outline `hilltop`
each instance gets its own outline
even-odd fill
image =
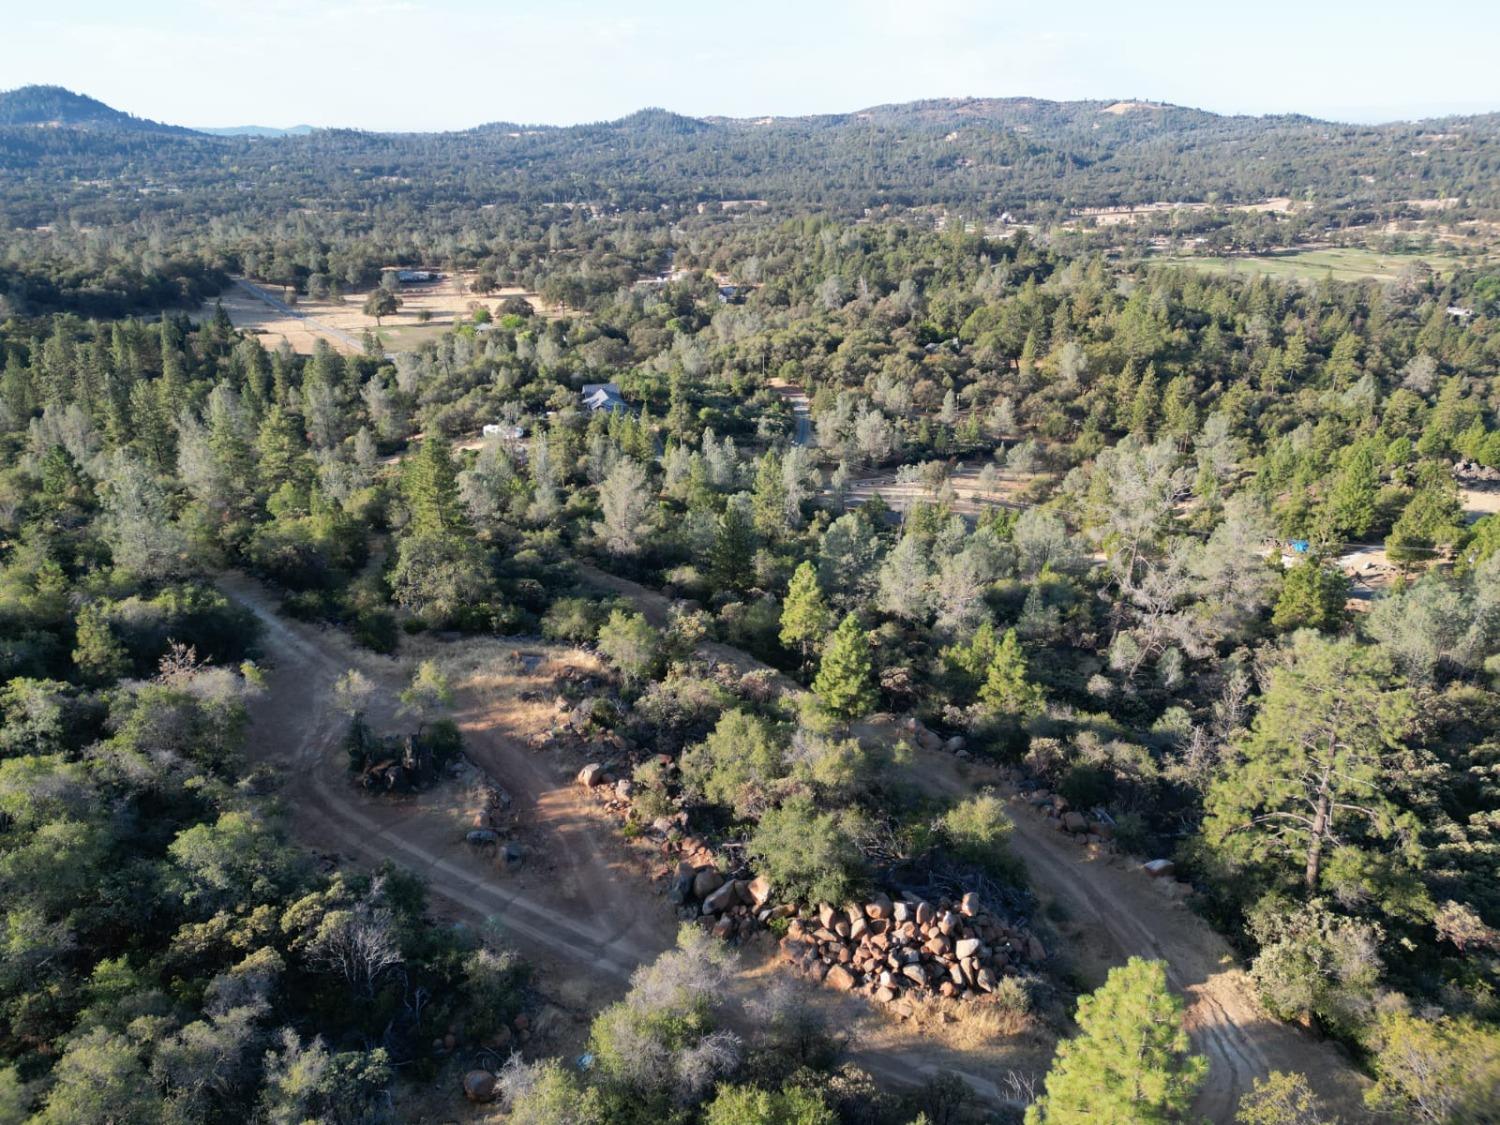
[[[193,135],[193,130],[133,116],[86,95],[76,93],[59,86],[31,85],[0,93],[0,126],[38,126],[171,135]]]

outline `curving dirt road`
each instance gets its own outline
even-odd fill
[[[376,729],[395,720],[392,702],[407,676],[404,664],[354,648],[339,632],[288,620],[276,613],[274,597],[252,579],[232,574],[220,578],[221,589],[256,614],[262,625],[267,691],[252,703],[248,750],[253,762],[276,770],[298,840],[310,847],[373,866],[389,859],[424,877],[437,912],[501,934],[588,1013],[622,993],[632,971],[673,944],[678,923],[664,904],[650,901],[644,884],[610,843],[614,834],[565,771],[554,770],[498,727],[481,693],[462,698],[457,715],[471,759],[510,791],[525,838],[539,850],[518,875],[506,875],[463,843],[458,809],[442,789],[396,802],[365,795],[349,784],[338,748],[347,720],[333,705],[333,684],[350,667],[363,671],[379,689],[367,712]],[[826,1009],[831,1025],[849,1032],[851,1059],[891,1084],[914,1087],[945,1071],[960,1074],[982,1097],[998,1105],[1018,1105],[999,1085],[1005,1069],[988,1076],[982,1061],[938,1044],[915,1042],[851,997],[817,989],[808,998]],[[743,1000],[764,987],[765,974],[778,971],[773,958],[747,951],[737,990]]]
[[[1347,1122],[1363,1121],[1362,1079],[1334,1045],[1271,1018],[1256,1000],[1251,982],[1224,938],[1125,858],[1096,859],[1017,802],[1010,847],[1025,864],[1037,897],[1060,907],[1067,920],[1058,927],[1068,939],[1068,957],[1095,983],[1101,983],[1108,969],[1134,955],[1167,961],[1169,982],[1188,1000],[1187,1021],[1195,1049],[1209,1057],[1212,1068],[1194,1109],[1213,1122],[1229,1122],[1252,1082],[1273,1070],[1300,1072]],[[922,772],[927,782],[961,796],[987,784],[1003,785],[1002,773],[980,763],[963,763],[946,754],[931,754]],[[653,622],[664,622],[669,601],[659,593],[588,566],[582,569],[589,580],[631,600]],[[716,644],[705,655],[737,654],[741,670],[765,666],[739,650]],[[1000,1100],[993,1084],[965,1071],[972,1086]]]
[[[399,801],[371,798],[349,785],[338,746],[348,719],[333,706],[333,682],[351,667],[365,672],[379,688],[370,706],[370,721],[378,729],[394,720],[393,700],[405,680],[401,663],[356,650],[339,633],[280,618],[273,599],[257,582],[227,574],[220,587],[259,617],[264,629],[262,646],[269,665],[266,695],[252,702],[248,745],[252,762],[273,767],[282,781],[295,833],[306,844],[375,865],[388,858],[423,876],[447,910],[477,925],[497,927],[534,961],[565,960],[618,990],[636,966],[653,958],[672,943],[675,927],[664,911],[643,908],[616,874],[617,862],[601,853],[593,811],[564,779],[549,776],[533,755],[472,715],[458,714],[470,758],[511,792],[525,835],[546,842],[516,875],[499,875],[494,861],[466,846],[454,794],[439,790]]]
[[[1240,1097],[1271,1070],[1303,1072],[1316,1090],[1350,1122],[1364,1119],[1360,1078],[1335,1046],[1269,1017],[1255,999],[1251,983],[1222,936],[1168,894],[1166,884],[1148,877],[1125,858],[1091,859],[1084,849],[1015,800],[1011,850],[1025,862],[1032,886],[1041,899],[1058,904],[1067,920],[1058,927],[1068,939],[1068,954],[1088,977],[1102,979],[1107,968],[1133,955],[1165,960],[1170,984],[1188,1000],[1187,1022],[1196,1050],[1210,1058],[1211,1072],[1194,1108],[1213,1122],[1231,1121]]]
[[[394,721],[392,701],[407,676],[402,663],[357,650],[338,632],[286,620],[276,613],[274,600],[256,581],[229,574],[220,585],[261,619],[268,662],[267,693],[251,704],[250,755],[281,774],[297,837],[312,846],[374,864],[389,858],[422,875],[445,912],[483,927],[494,926],[532,960],[586,982],[591,1003],[619,994],[633,969],[671,945],[676,923],[667,907],[644,900],[645,889],[598,815],[566,774],[512,738],[478,697],[465,696],[457,714],[471,759],[512,793],[525,837],[536,850],[518,875],[501,875],[495,865],[463,844],[453,796],[437,792],[398,802],[370,798],[349,786],[338,750],[346,718],[333,707],[333,683],[344,671],[357,666],[381,688],[369,717],[377,727]],[[1223,938],[1126,861],[1096,859],[1018,804],[1012,843],[1040,897],[1060,906],[1069,956],[1091,978],[1133,954],[1166,960],[1171,983],[1189,999],[1188,1025],[1197,1050],[1210,1056],[1211,1072],[1195,1109],[1212,1121],[1228,1121],[1253,1079],[1274,1069],[1299,1071],[1351,1121],[1360,1118],[1360,1079],[1334,1047],[1265,1015]],[[1007,1066],[982,1051],[958,1052],[881,1028],[846,997],[822,997],[856,1033],[854,1056],[861,1065],[898,1084],[917,1084],[941,1070],[957,1071],[988,1101],[1014,1105],[1001,1086]],[[939,754],[932,756],[926,776],[957,793],[998,781],[996,771]],[[665,616],[666,598],[636,584],[584,567],[587,579],[633,601],[654,621]],[[715,644],[703,654],[747,670],[766,667],[739,650]]]

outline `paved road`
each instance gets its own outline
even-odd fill
[[[332,326],[282,301],[263,288],[243,278],[236,277],[232,279],[237,286],[253,297],[263,302],[284,315],[300,320],[312,330],[331,339],[341,342],[359,351],[363,349],[363,341],[347,331]]]
[[[808,446],[812,445],[813,431],[810,412],[810,402],[805,392],[797,385],[777,379],[770,381],[769,386],[792,408],[795,424],[793,438],[794,444],[801,446]]]

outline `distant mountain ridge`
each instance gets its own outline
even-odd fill
[[[549,133],[584,132],[606,128],[616,131],[688,136],[720,129],[783,127],[815,129],[865,122],[937,126],[970,123],[1023,129],[1036,124],[1089,126],[1102,117],[1150,119],[1155,125],[1202,126],[1217,122],[1259,122],[1285,124],[1329,124],[1313,117],[1298,114],[1230,116],[1169,103],[1134,100],[1056,101],[1031,97],[951,97],[878,105],[839,113],[742,117],[685,115],[659,107],[647,107],[615,119],[562,126],[527,124],[505,121],[485,122],[467,129],[419,133],[367,129],[335,130],[376,135],[443,135],[447,133]],[[0,93],[0,126],[44,125],[197,136],[282,138],[331,131],[304,124],[285,127],[250,125],[191,129],[140,118],[59,86],[32,85]]]
[[[213,136],[236,137],[278,138],[292,136],[303,136],[316,132],[316,127],[304,124],[289,127],[270,127],[254,125],[227,127],[200,127],[195,131]]]
[[[0,126],[30,126],[63,127],[120,132],[148,133],[185,136],[194,134],[194,130],[133,116],[86,95],[75,93],[59,86],[32,85],[0,93]]]
[[[847,113],[749,118],[694,117],[650,107],[611,121],[555,126],[494,122],[460,131],[417,134],[317,127],[309,132],[191,131],[142,120],[56,87],[30,87],[0,95],[0,169],[9,180],[0,198],[0,227],[31,228],[59,221],[104,222],[123,214],[168,216],[187,224],[231,208],[336,210],[354,205],[418,211],[438,199],[453,207],[562,202],[634,209],[761,199],[771,205],[857,213],[875,207],[959,207],[1027,222],[1089,208],[1160,202],[1243,205],[1281,198],[1336,204],[1351,212],[1404,200],[1460,197],[1475,206],[1500,207],[1500,113],[1378,125],[1344,125],[1296,115],[1236,116],[1144,100],[1053,101],[1036,98],[948,98],[875,106]]]

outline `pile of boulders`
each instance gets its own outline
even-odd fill
[[[618,776],[609,763],[591,762],[582,767],[575,777],[579,785],[590,791],[605,804],[609,810],[622,818],[628,814],[635,789],[634,782],[627,778]]]
[[[1453,472],[1454,477],[1461,481],[1470,482],[1483,482],[1487,483],[1500,482],[1500,468],[1485,466],[1475,461],[1461,460],[1455,464]]]
[[[1004,975],[1017,973],[1022,964],[1045,961],[1047,951],[1034,935],[981,909],[977,895],[969,893],[955,903],[945,899],[933,902],[909,896],[896,901],[881,893],[866,902],[837,909],[825,904],[792,917],[780,946],[782,958],[807,975],[841,991],[860,992],[888,1005],[905,995],[939,996],[958,999],[993,993]]]
[[[1038,789],[1027,795],[1027,802],[1045,818],[1048,826],[1067,834],[1078,843],[1112,847],[1113,826],[1098,815],[1088,815],[1072,808],[1064,797],[1045,789]]]
[[[668,891],[669,898],[688,917],[701,917],[715,935],[725,939],[747,937],[773,918],[792,916],[793,907],[770,905],[771,885],[765,877],[741,878],[726,877],[711,861],[711,853],[694,838],[686,838],[682,843],[684,858],[680,860]],[[710,862],[693,862],[707,858]]]
[[[485,777],[470,789],[470,802],[469,811],[470,827],[474,829],[498,830],[509,826],[512,800],[507,790]]]
[[[966,748],[966,741],[960,734],[945,738],[933,731],[914,715],[908,715],[899,721],[898,728],[901,732],[909,736],[916,746],[924,751],[949,753],[966,760],[971,756]]]

